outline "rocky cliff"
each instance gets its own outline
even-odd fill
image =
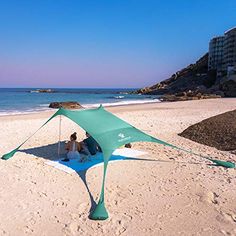
[[[137,93],[153,95],[171,95],[174,101],[173,96],[181,97],[180,100],[199,99],[203,98],[231,96],[236,96],[236,91],[235,86],[236,82],[233,80],[229,82],[224,79],[222,83],[219,78],[217,79],[216,75],[216,71],[208,71],[208,53],[207,53],[193,64],[191,64],[185,68],[179,71],[174,74],[169,78],[150,87],[146,87],[141,89],[137,91]],[[188,96],[189,93],[192,96]]]

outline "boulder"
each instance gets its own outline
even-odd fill
[[[221,89],[224,93],[226,97],[236,97],[236,79],[232,79],[228,80],[222,83],[220,87],[221,87]]]
[[[54,102],[50,103],[49,108],[53,108],[57,109],[61,108],[70,109],[79,109],[83,108],[78,102],[74,101],[69,101],[65,102]]]
[[[200,93],[206,93],[207,92],[207,88],[203,85],[198,86],[196,87],[196,91]]]
[[[141,94],[146,94],[150,92],[151,91],[150,88],[146,87],[144,88],[142,88],[136,91],[136,93]]]
[[[193,100],[206,99],[221,98],[221,95],[213,94],[202,94],[198,92],[188,91],[190,92],[184,93],[170,94],[161,96],[160,99],[162,101],[174,102],[175,101],[184,101]]]
[[[191,90],[187,91],[186,95],[189,97],[193,97],[196,96],[196,92]]]
[[[187,96],[187,93],[185,92],[179,92],[174,95],[178,97]]]
[[[221,98],[221,96],[220,95],[212,94],[206,94],[202,96],[202,99],[210,99],[217,98]]]
[[[209,88],[204,92],[206,93],[215,93],[215,92],[220,90],[220,88],[218,84],[214,85]]]
[[[213,147],[218,148],[216,149],[227,151],[236,150],[236,124],[235,119],[236,121],[236,110],[233,110],[204,120],[189,127],[179,134],[181,136],[189,139],[193,141]]]
[[[176,101],[180,101],[182,97],[178,97],[174,95],[164,95],[160,97],[160,100],[163,101],[172,102]]]
[[[225,95],[223,91],[217,90],[219,91],[215,91],[215,94],[221,96],[221,97],[225,97]]]

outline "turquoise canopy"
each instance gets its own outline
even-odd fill
[[[145,133],[107,111],[101,106],[99,108],[93,109],[87,109],[76,111],[67,110],[62,108],[60,109],[48,120],[32,135],[20,145],[15,149],[8,153],[2,156],[2,159],[6,160],[10,158],[20,149],[23,144],[39,130],[51,120],[57,116],[62,115],[70,119],[76,123],[90,134],[97,142],[100,146],[102,150],[104,159],[104,171],[103,176],[102,187],[98,204],[96,208],[91,217],[92,219],[99,220],[103,220],[108,218],[108,214],[105,207],[104,200],[104,190],[105,180],[108,162],[111,155],[117,148],[128,143],[141,141],[158,143],[164,145],[196,155],[197,155],[214,162],[215,164],[230,168],[236,167],[234,163],[210,159],[209,157],[204,157],[200,155],[173,145],[166,142],[153,137]]]

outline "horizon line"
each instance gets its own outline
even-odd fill
[[[26,86],[28,87],[0,87],[0,89],[138,89],[141,87],[30,87]]]

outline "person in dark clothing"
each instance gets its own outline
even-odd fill
[[[86,154],[90,155],[88,154],[94,155],[98,152],[101,152],[101,148],[94,138],[88,133],[86,131],[86,136],[87,138],[83,140],[83,148],[82,153],[83,151],[86,152],[88,151],[89,153]]]

